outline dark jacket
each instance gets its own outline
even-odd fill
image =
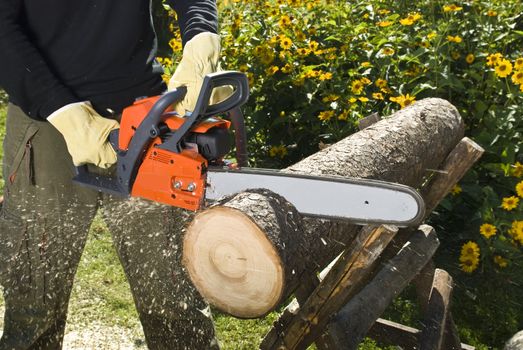
[[[91,101],[96,110],[104,115],[108,109],[118,113],[137,97],[156,95],[166,88],[161,78],[161,69],[153,63],[156,52],[156,39],[152,23],[151,0],[0,0],[0,86],[8,93],[11,102],[19,106],[32,118],[44,119],[57,109],[67,104],[80,101]],[[184,43],[199,33],[208,31],[217,33],[217,14],[215,0],[169,0],[169,4],[177,13]]]

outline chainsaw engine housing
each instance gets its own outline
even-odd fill
[[[138,171],[131,191],[131,195],[191,210],[196,210],[201,206],[205,190],[205,183],[206,173],[209,163],[220,161],[231,149],[229,130],[231,122],[217,117],[211,117],[204,120],[193,127],[182,140],[180,152],[158,148],[163,142],[169,138],[184,124],[185,120],[169,108],[163,114],[163,121],[159,127],[159,135],[155,138],[146,152]],[[119,150],[125,152],[128,148],[135,132],[159,97],[157,96],[136,101],[133,105],[125,109],[122,116],[118,141]]]

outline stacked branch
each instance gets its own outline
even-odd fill
[[[268,191],[254,191],[227,198],[216,206],[198,214],[187,230],[184,242],[184,263],[193,281],[200,292],[209,302],[221,310],[237,317],[253,318],[262,316],[274,309],[295,290],[302,276],[309,276],[324,267],[349,245],[361,228],[350,223],[307,218],[303,219],[285,199]],[[463,123],[457,110],[449,103],[440,99],[425,99],[315,154],[284,170],[286,172],[320,176],[327,175],[378,179],[418,187],[442,162],[463,136]]]

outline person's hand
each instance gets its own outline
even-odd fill
[[[182,116],[188,111],[193,111],[205,76],[207,74],[221,71],[219,61],[221,47],[219,35],[208,32],[204,32],[195,36],[185,44],[181,61],[180,62],[170,80],[168,86],[169,91],[181,86],[187,86],[187,93],[183,100],[173,106],[175,111]],[[211,105],[226,99],[233,92],[231,87],[225,87],[219,87],[214,89],[210,100]]]
[[[66,142],[67,148],[73,160],[75,166],[90,163],[102,168],[109,168],[112,164],[116,163],[116,153],[108,140],[109,133],[113,130],[119,128],[118,122],[114,120],[105,118],[101,116],[94,110],[89,102],[80,102],[67,105],[52,113],[47,119],[63,136]]]

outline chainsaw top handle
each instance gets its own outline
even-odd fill
[[[249,96],[248,80],[245,74],[237,71],[221,71],[223,72],[212,73],[205,76],[202,85],[194,110],[185,114],[184,122],[174,134],[157,147],[178,153],[181,153],[181,141],[194,125],[206,118],[233,110],[246,102]],[[225,100],[213,105],[208,105],[213,89],[230,85],[233,89],[233,93]]]

